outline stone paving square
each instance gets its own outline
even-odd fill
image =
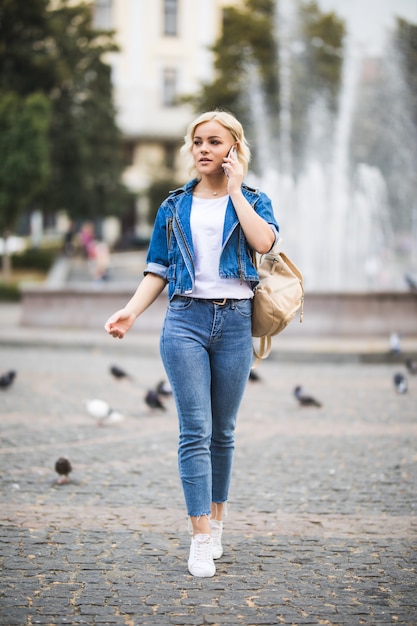
[[[0,370],[17,369],[15,385],[0,394],[0,561],[1,567],[0,626],[58,625],[183,626],[362,625],[417,625],[417,568],[417,376],[409,376],[409,393],[398,396],[392,382],[394,372],[404,370],[399,363],[362,364],[351,359],[339,362],[281,360],[277,340],[272,356],[257,369],[262,380],[248,384],[238,423],[234,472],[224,535],[225,552],[212,579],[195,579],[187,573],[189,538],[176,458],[177,422],[172,398],[166,400],[167,411],[151,414],[143,402],[145,390],[165,378],[155,337],[154,351],[128,350],[125,343],[87,347],[0,345]],[[126,417],[121,421],[99,425],[85,410],[84,401],[101,397]],[[298,383],[324,403],[322,408],[300,408],[291,392]],[[54,463],[60,455],[68,456],[73,466],[68,484],[57,485]],[[113,363],[132,373],[133,381],[116,381],[108,372]]]

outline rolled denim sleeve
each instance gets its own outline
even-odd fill
[[[168,269],[166,266],[156,263],[151,263],[148,263],[143,273],[145,277],[148,273],[151,273],[159,276],[165,280],[167,281]]]
[[[161,205],[157,213],[147,255],[146,263],[146,267],[144,271],[144,275],[151,273],[155,274],[166,280],[167,278],[169,264],[168,257],[168,250],[167,237],[166,218],[164,205]]]
[[[272,204],[270,199],[265,193],[261,192],[259,201],[256,205],[256,210],[259,215],[269,224],[274,234],[274,241],[271,249],[278,243],[279,239],[279,226],[276,220]]]
[[[274,236],[274,241],[270,249],[271,250],[276,246],[279,240],[279,231],[277,227],[273,224],[270,224],[270,226],[273,232]]]

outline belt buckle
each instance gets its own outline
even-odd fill
[[[225,298],[221,301],[217,301],[213,300],[213,303],[220,306],[224,306],[227,302],[227,298]]]

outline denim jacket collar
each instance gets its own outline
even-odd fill
[[[181,215],[176,214],[176,218],[181,225],[185,227],[184,233],[188,236],[187,244],[193,249],[192,245],[191,232],[189,227],[192,202],[192,198],[193,190],[199,180],[195,178],[176,190],[171,191],[168,200],[173,202],[172,207],[174,214],[178,205],[177,200],[181,200]],[[229,198],[226,210],[222,242],[223,247],[234,229],[238,226],[239,222],[237,215],[232,202]],[[250,187],[244,183],[242,185],[242,192],[244,196],[249,202],[253,206],[260,195],[259,190]]]
[[[199,179],[194,179],[182,187],[173,190],[160,207],[155,222],[154,230],[148,252],[146,273],[151,272],[163,277],[169,282],[168,293],[170,299],[176,294],[186,294],[191,292],[194,284],[194,253],[190,221],[194,187]],[[222,278],[236,278],[247,281],[254,288],[258,282],[258,275],[252,259],[252,252],[240,226],[238,218],[230,197],[226,209],[222,243],[222,251],[220,260],[219,273]],[[269,198],[261,192],[242,184],[242,193],[256,211],[260,215],[278,231],[278,227]]]

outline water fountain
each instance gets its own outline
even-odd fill
[[[358,87],[363,61],[361,49],[349,33],[346,39],[344,49],[344,64],[337,119],[329,153],[328,139],[322,135],[328,123],[326,107],[318,100],[309,108],[309,135],[305,139],[307,156],[302,171],[294,172],[291,156],[291,60],[296,36],[294,4],[291,0],[278,0],[276,12],[276,29],[279,46],[280,112],[279,165],[273,157],[276,149],[269,140],[269,155],[265,154],[268,149],[265,115],[260,94],[251,97],[256,136],[262,138],[262,145],[255,146],[259,160],[261,176],[254,180],[273,200],[283,237],[283,247],[298,263],[304,272],[307,290],[313,292],[365,292],[386,290],[405,291],[404,271],[412,269],[412,249],[417,247],[417,239],[408,244],[410,253],[399,256],[395,250],[396,237],[389,202],[388,183],[375,165],[364,162],[356,163],[353,168],[350,151],[351,133],[356,113]],[[256,67],[252,72],[251,85],[256,87]]]

